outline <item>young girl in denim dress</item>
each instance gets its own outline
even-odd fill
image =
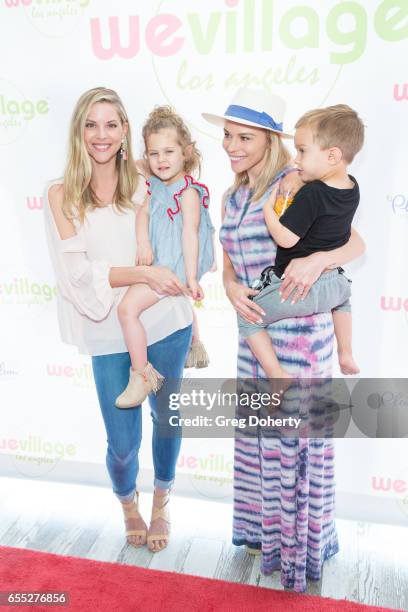
[[[208,188],[192,176],[200,167],[201,156],[184,121],[168,106],[156,107],[149,116],[143,128],[146,159],[150,176],[147,182],[149,196],[136,215],[137,265],[158,265],[170,268],[185,286],[186,293],[196,301],[202,301],[204,294],[199,282],[202,276],[214,266],[213,228],[209,215],[209,195]],[[155,292],[148,285],[138,284],[129,288],[118,307],[119,318],[132,363],[128,386],[116,399],[117,408],[129,408],[141,404],[149,393],[158,391],[163,382],[163,377],[147,361],[146,335],[140,317],[145,310],[161,299],[161,295]],[[194,315],[192,346],[185,367],[207,367],[208,356],[200,339],[197,322]]]

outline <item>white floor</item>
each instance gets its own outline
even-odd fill
[[[231,505],[182,497],[173,494],[171,503],[172,533],[169,547],[158,554],[150,553],[147,548],[135,549],[125,544],[121,510],[118,502],[108,489],[19,479],[0,478],[0,545],[26,548],[99,560],[120,562],[154,569],[173,571],[278,589],[282,589],[278,571],[268,577],[260,575],[259,558],[248,555],[243,547],[236,547],[231,544]],[[341,552],[325,564],[322,579],[319,583],[309,583],[308,592],[338,599],[344,598],[373,605],[408,611],[408,528],[349,521],[337,520]],[[141,512],[147,521],[150,515],[151,494],[141,492]]]

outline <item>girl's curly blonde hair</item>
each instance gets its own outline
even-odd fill
[[[163,105],[161,106],[156,106],[149,115],[143,127],[142,133],[145,145],[145,149],[147,149],[147,140],[150,135],[157,133],[163,129],[175,129],[177,134],[179,143],[184,152],[188,146],[192,151],[186,157],[183,171],[187,174],[196,174],[200,177],[202,156],[195,143],[192,139],[190,131],[184,121],[175,111],[170,105]]]

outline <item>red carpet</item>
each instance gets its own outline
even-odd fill
[[[71,610],[78,612],[216,612],[249,612],[254,611],[293,612],[361,612],[388,611],[386,608],[364,606],[349,602],[273,590],[181,574],[145,569],[127,565],[109,563],[6,547],[0,547],[0,591],[69,591],[70,602],[68,607],[40,606],[0,606],[0,610],[45,612]]]

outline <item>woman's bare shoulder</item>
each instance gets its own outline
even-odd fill
[[[222,196],[222,202],[225,204],[227,200],[231,195],[232,191],[232,190],[231,186],[224,191],[224,192]]]
[[[64,193],[64,187],[62,183],[53,183],[48,189],[48,198],[51,208],[61,208],[63,203]]]
[[[57,227],[60,239],[66,239],[75,235],[75,229],[72,221],[65,216],[63,208],[64,194],[64,187],[62,183],[57,183],[50,186],[48,190],[48,199],[51,211],[55,221],[56,227]]]

